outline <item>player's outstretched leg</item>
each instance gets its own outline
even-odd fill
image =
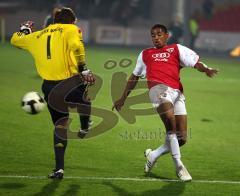
[[[147,161],[144,168],[145,173],[149,173],[150,171],[153,167],[156,161],[157,160],[153,158],[151,154],[152,154],[152,149],[146,149],[144,153],[145,158],[146,156]]]
[[[162,145],[158,148],[154,150],[150,149],[146,149],[144,153],[145,157],[146,157],[147,161],[144,168],[145,173],[151,172],[149,171],[152,169],[158,158],[164,154],[168,153],[170,149],[169,148],[169,147],[165,141],[165,144]]]

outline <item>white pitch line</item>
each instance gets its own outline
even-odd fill
[[[128,181],[145,182],[181,182],[180,180],[174,179],[170,179],[152,178],[139,178],[121,177],[89,177],[71,176],[64,176],[64,179],[69,179],[88,180],[94,180],[92,181],[99,180],[103,180],[107,181],[111,180],[122,181]],[[199,183],[216,184],[240,184],[240,181],[234,181],[216,180],[193,180],[190,182],[195,183]],[[47,177],[45,176],[27,176],[9,175],[0,175],[0,178],[6,178],[29,179],[47,179]]]

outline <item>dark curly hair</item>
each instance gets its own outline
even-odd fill
[[[76,20],[76,16],[74,12],[71,8],[63,7],[58,10],[56,12],[54,16],[54,23],[69,24],[71,24],[75,22]]]

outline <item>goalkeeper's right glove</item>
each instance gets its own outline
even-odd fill
[[[30,21],[27,21],[23,23],[20,25],[20,32],[21,32],[27,35],[28,34],[32,33],[33,32],[33,28],[34,22]]]
[[[89,85],[93,85],[94,84],[96,79],[92,72],[89,70],[85,70],[81,72],[81,75],[83,79],[84,83],[85,84]]]

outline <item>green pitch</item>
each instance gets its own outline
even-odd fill
[[[184,162],[193,177],[193,183],[178,183],[171,158],[168,154],[160,158],[150,176],[145,176],[143,172],[145,161],[143,153],[146,148],[154,148],[160,145],[164,139],[163,125],[157,115],[137,116],[135,124],[129,124],[119,115],[115,113],[118,117],[118,123],[109,131],[87,140],[75,140],[69,141],[65,159],[66,159],[65,177],[64,181],[54,181],[44,178],[54,166],[52,143],[53,129],[47,109],[38,115],[32,116],[24,113],[20,106],[21,97],[27,92],[33,90],[41,92],[41,79],[37,76],[31,56],[23,51],[7,45],[0,45],[0,101],[0,122],[1,126],[0,143],[0,195],[133,195],[239,195],[240,189],[240,172],[239,168],[240,158],[239,137],[240,117],[239,113],[240,87],[240,68],[239,61],[209,58],[201,58],[205,63],[221,70],[219,74],[215,79],[210,79],[195,70],[187,69],[182,70],[182,81],[184,85],[188,112],[188,143],[181,149]],[[135,60],[140,50],[87,47],[88,66],[103,79],[103,83],[93,103],[94,107],[103,108],[110,112],[112,107],[111,86],[113,74],[120,72],[131,73],[134,67]],[[111,59],[119,63],[124,57],[134,61],[128,68],[117,66],[111,69],[104,67],[105,62]],[[77,127],[76,114],[72,114],[74,127]],[[102,121],[97,117],[93,117],[95,125]],[[146,105],[136,105],[131,109],[144,108]],[[33,178],[25,178],[20,176],[30,176]],[[105,123],[110,123],[107,118]]]

